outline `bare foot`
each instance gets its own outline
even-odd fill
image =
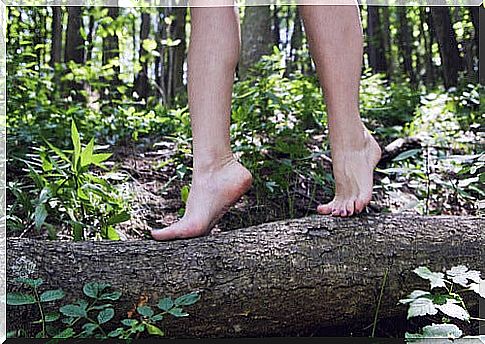
[[[378,144],[366,129],[360,148],[356,147],[350,148],[343,145],[335,145],[332,152],[333,162],[333,172],[336,183],[335,197],[330,203],[317,206],[317,212],[326,215],[330,214],[334,216],[346,217],[362,211],[370,202],[372,197],[373,181],[373,171],[381,157],[381,150]]]
[[[189,238],[207,235],[216,223],[242,195],[248,191],[252,183],[252,176],[250,172],[238,162],[232,159],[228,162],[223,164],[221,167],[209,172],[200,172],[194,176],[191,189],[187,201],[185,214],[181,220],[168,227],[161,229],[152,230],[151,234],[154,239],[163,241],[177,239]]]

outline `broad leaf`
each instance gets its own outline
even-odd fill
[[[453,267],[445,273],[452,279],[453,283],[456,283],[461,285],[465,287],[468,287],[468,280],[470,280],[476,283],[480,282],[480,271],[470,270],[465,266],[461,265],[459,266]]]
[[[185,317],[189,315],[189,314],[185,312],[180,308],[173,308],[169,310],[169,312],[170,314],[176,317]]]
[[[140,306],[138,307],[137,308],[137,312],[141,315],[146,317],[150,317],[153,316],[154,313],[150,306]]]
[[[157,305],[161,310],[167,311],[174,306],[174,302],[170,299],[172,298],[164,298],[160,300]]]
[[[425,291],[419,290],[414,290],[412,293],[407,296],[407,299],[403,299],[399,300],[400,303],[405,304],[410,303],[417,299],[418,298],[426,295],[430,295],[430,293]]]
[[[442,273],[431,272],[427,267],[419,267],[413,270],[418,276],[419,276],[424,279],[426,279],[430,281],[431,285],[431,289],[438,287],[445,287],[444,276],[444,274]]]
[[[43,292],[40,296],[40,301],[43,302],[48,302],[57,300],[62,299],[65,295],[65,294],[62,290],[58,289],[59,290],[50,290]]]
[[[115,313],[113,308],[109,308],[102,310],[98,315],[97,319],[99,324],[103,324],[107,322],[113,318]]]
[[[410,303],[407,317],[408,319],[412,317],[427,315],[433,315],[438,313],[438,311],[432,300],[431,300],[427,298],[419,298]]]
[[[122,334],[123,334],[124,329],[120,327],[121,328],[118,328],[108,333],[108,337],[114,338],[112,337],[118,337]]]
[[[81,167],[85,167],[91,164],[92,163],[92,159],[94,148],[94,139],[95,138],[91,139],[87,146],[85,147],[81,153],[81,157],[80,164],[81,162]]]
[[[36,300],[34,296],[29,294],[25,294],[16,292],[12,292],[7,294],[7,304],[16,306],[20,305],[35,304]]]
[[[156,326],[148,323],[146,323],[146,327],[149,334],[159,336],[164,336],[164,334],[162,330]]]
[[[115,291],[116,292],[106,293],[102,294],[99,298],[99,300],[110,300],[114,301],[118,300],[121,296],[122,294],[121,292]]]
[[[129,220],[131,217],[129,213],[125,211],[124,211],[114,215],[108,219],[108,225],[113,225],[121,223]]]
[[[446,303],[443,305],[436,305],[436,309],[437,308],[442,312],[447,315],[467,322],[471,319],[469,314],[464,308],[457,304],[459,302],[453,299],[448,299]]]
[[[87,317],[87,314],[86,309],[77,305],[72,304],[68,304],[68,305],[63,306],[59,309],[61,313],[67,316],[72,317]]]
[[[86,283],[83,288],[83,291],[86,296],[97,299],[106,288],[110,287],[110,284],[97,282],[89,282],[91,283]]]
[[[74,336],[75,334],[74,330],[71,328],[67,328],[53,337],[54,338],[70,338]]]
[[[131,327],[137,324],[138,322],[137,320],[133,319],[123,319],[121,322],[123,325]]]
[[[177,298],[174,302],[177,306],[186,306],[191,305],[195,303],[200,299],[200,295],[198,293],[194,292],[194,293],[187,294]]]
[[[29,286],[33,288],[36,288],[43,284],[43,279],[41,278],[36,279],[24,278],[16,278],[15,281]]]
[[[83,325],[82,328],[87,335],[92,335],[97,328],[97,325],[92,323],[87,323]]]

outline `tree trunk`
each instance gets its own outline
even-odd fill
[[[187,337],[208,337],[307,335],[315,329],[338,324],[372,323],[379,297],[384,275],[388,273],[379,310],[379,318],[406,315],[406,307],[396,302],[417,288],[429,288],[429,282],[420,279],[411,271],[417,267],[426,266],[435,272],[462,264],[472,269],[485,271],[483,260],[479,259],[485,252],[485,219],[477,217],[400,215],[370,215],[347,219],[318,216],[282,221],[221,233],[207,237],[172,242],[138,241],[114,242],[68,242],[7,239],[7,260],[8,292],[16,291],[19,287],[11,281],[19,276],[45,279],[45,288],[60,288],[67,292],[65,303],[82,296],[82,285],[88,282],[100,281],[109,283],[124,294],[116,306],[116,320],[124,316],[141,295],[146,295],[149,304],[154,305],[160,297],[179,295],[194,291],[200,292],[201,300],[189,308],[189,320],[168,320],[164,324],[168,336]],[[8,307],[9,330],[28,326],[28,321],[37,319],[36,307]],[[469,306],[476,305],[477,299],[467,300]],[[116,326],[118,322],[111,322],[110,328]]]
[[[269,5],[262,6],[249,6],[245,7],[244,16],[242,26],[242,51],[239,66],[239,74],[243,79],[247,73],[248,69],[260,60],[262,56],[267,55],[271,53],[271,46],[273,39],[271,28],[271,13]]]
[[[60,6],[52,6],[52,20],[51,37],[52,43],[50,64],[53,69],[54,65],[61,62],[62,46],[62,15]]]
[[[420,28],[423,39],[424,44],[425,74],[425,82],[427,86],[433,86],[435,82],[434,69],[433,57],[432,46],[432,30],[427,21],[426,9],[422,7],[419,8],[420,14]],[[425,30],[424,25],[426,22],[428,26],[428,30]]]
[[[413,69],[412,62],[412,46],[411,35],[407,17],[406,12],[407,11],[406,7],[399,6],[396,10],[397,10],[398,18],[400,23],[400,27],[398,30],[398,36],[399,48],[401,49],[403,57],[403,65],[405,74],[409,77],[412,84],[414,85],[416,81],[415,73]]]
[[[303,34],[302,21],[300,16],[299,7],[296,7],[295,12],[293,24],[293,31],[291,36],[290,45],[290,52],[286,70],[284,75],[287,76],[293,71],[297,70],[299,62],[299,52],[302,48],[303,42]]]
[[[444,84],[446,88],[456,86],[458,82],[458,72],[461,68],[461,60],[459,54],[457,40],[452,26],[449,8],[438,6],[436,7],[431,7],[431,13],[438,43],[442,64],[441,70],[443,74]]]
[[[84,63],[84,42],[82,36],[81,38],[80,30],[82,23],[82,7],[78,6],[68,6],[68,23],[66,40],[65,57],[65,62],[73,61],[77,63]]]
[[[119,58],[119,40],[115,31],[113,34],[103,38],[103,65],[107,65],[110,60],[114,59]],[[115,20],[119,17],[119,7],[108,7],[108,16]],[[114,66],[115,73],[114,80],[110,83],[117,85],[119,82],[118,76],[120,72],[119,66]]]
[[[384,6],[380,9],[381,11],[382,25],[382,34],[383,44],[385,51],[386,57],[388,62],[387,65],[387,69],[386,73],[389,80],[391,80],[393,75],[394,67],[393,63],[394,59],[393,56],[391,40],[392,40],[391,36],[390,17],[390,12],[388,6]]]
[[[367,23],[367,34],[368,38],[367,43],[368,43],[367,50],[369,61],[369,65],[372,70],[377,73],[383,72],[387,72],[387,65],[385,53],[384,40],[381,33],[382,33],[381,24],[378,7],[374,6],[368,6]]]
[[[180,40],[180,43],[176,46],[169,48],[171,59],[168,65],[171,69],[169,81],[167,89],[169,89],[170,93],[168,99],[168,105],[170,106],[173,100],[179,92],[183,91],[184,87],[183,83],[184,69],[183,70],[186,53],[186,25],[187,7],[175,7],[173,10],[174,20],[171,25],[170,30],[171,40]]]
[[[140,98],[146,100],[148,96],[149,92],[148,77],[148,64],[146,60],[144,61],[141,60],[142,56],[147,53],[143,48],[143,41],[148,38],[150,30],[150,13],[142,13],[142,20],[140,34],[140,44],[139,53],[140,63],[142,68],[137,77],[135,83],[135,90]]]

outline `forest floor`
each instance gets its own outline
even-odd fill
[[[178,152],[175,142],[168,141],[146,142],[144,144],[119,146],[115,151],[114,157],[116,170],[129,175],[129,179],[120,186],[132,200],[132,215],[130,220],[118,226],[123,239],[150,239],[150,228],[163,228],[181,219],[184,203],[181,196],[181,189],[188,184],[190,178],[178,178],[174,164],[168,163]],[[334,186],[330,185],[326,190],[315,186],[313,181],[302,176],[287,195],[272,196],[269,193],[262,198],[253,187],[221,219],[213,229],[212,234],[284,219],[302,217],[315,214],[317,205],[331,200],[332,196],[329,192]],[[419,200],[412,189],[402,185],[391,190],[380,185],[386,175],[377,171],[374,175],[375,181],[373,200],[363,213],[420,213],[416,206]],[[440,212],[447,215],[475,215],[474,204],[459,202],[449,190],[450,195],[442,195],[441,199],[446,199],[446,207],[432,199],[428,200],[429,209],[443,207]],[[321,166],[328,173],[332,173],[331,159],[327,157],[322,160]],[[384,168],[389,162],[384,156],[379,167]],[[186,165],[191,166],[191,157],[186,157]]]

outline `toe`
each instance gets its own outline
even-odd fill
[[[332,216],[340,216],[341,214],[342,206],[342,202],[338,201],[335,201],[334,204],[332,212]]]
[[[355,208],[355,198],[354,200],[353,198],[349,200],[346,205],[347,215],[348,216],[352,216],[354,214]]]
[[[317,207],[317,212],[324,215],[328,215],[332,213],[333,209],[334,203],[333,201],[326,204],[322,204]]]
[[[167,241],[171,240],[191,238],[203,235],[203,228],[199,228],[199,226],[187,223],[182,220],[174,224],[165,228],[159,229],[155,229],[151,230],[151,234],[152,238],[158,241]]]
[[[355,202],[355,211],[359,213],[361,213],[370,202],[371,200],[371,195],[365,195],[367,196],[362,196],[358,198]]]

